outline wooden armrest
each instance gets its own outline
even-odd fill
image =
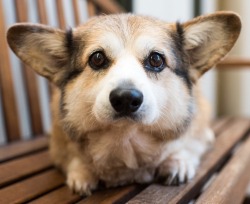
[[[239,67],[250,68],[250,59],[246,58],[242,58],[230,57],[231,58],[227,58],[219,63],[217,66],[217,68],[221,69],[234,68]]]

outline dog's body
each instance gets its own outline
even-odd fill
[[[68,174],[68,184],[71,186],[77,185],[73,188],[80,188],[80,185],[86,181],[94,187],[96,187],[97,181],[100,179],[104,181],[108,187],[111,186],[121,185],[134,182],[143,183],[152,182],[156,173],[161,177],[170,176],[165,182],[168,184],[174,184],[181,183],[192,178],[199,163],[200,156],[204,153],[209,144],[213,141],[213,134],[209,127],[209,113],[208,104],[201,97],[199,91],[197,90],[198,97],[197,102],[197,113],[194,117],[192,123],[186,131],[179,137],[174,138],[164,135],[164,131],[157,126],[155,131],[153,127],[146,127],[130,122],[124,121],[112,127],[103,125],[94,130],[88,132],[81,142],[72,141],[70,137],[62,130],[60,123],[60,113],[58,106],[61,96],[59,91],[54,96],[52,107],[54,119],[50,150],[53,158],[56,164],[64,169]],[[179,181],[174,181],[178,174],[180,175]],[[68,170],[72,167],[72,171]],[[172,173],[174,175],[167,175]],[[70,182],[76,182],[75,184]]]
[[[200,76],[226,55],[235,42],[239,34],[241,25],[238,16],[232,13],[223,12],[195,19],[183,24],[170,24],[151,18],[126,14],[96,17],[72,31],[65,32],[40,25],[23,24],[12,27],[8,34],[8,41],[11,47],[22,60],[33,67],[38,73],[48,78],[56,85],[52,100],[53,121],[50,148],[52,157],[55,162],[67,175],[67,182],[70,187],[77,192],[87,194],[96,188],[100,180],[104,181],[107,186],[116,186],[134,182],[143,183],[151,182],[161,178],[165,184],[176,184],[185,182],[194,176],[202,155],[213,141],[213,133],[209,127],[209,108],[200,93],[197,81]]]

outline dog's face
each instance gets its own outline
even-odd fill
[[[172,24],[151,18],[126,14],[120,15],[103,16],[94,18],[78,28],[66,32],[39,25],[25,24],[19,24],[12,27],[8,33],[8,42],[16,54],[40,74],[46,77],[58,86],[61,90],[60,107],[62,121],[67,131],[71,134],[81,135],[83,133],[114,125],[126,127],[127,124],[148,127],[152,130],[180,132],[188,123],[191,119],[195,104],[192,92],[193,87],[200,76],[218,62],[232,47],[240,32],[240,20],[235,14],[223,12],[198,18],[183,24]]]

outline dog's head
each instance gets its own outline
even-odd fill
[[[172,131],[177,132],[185,127],[192,115],[194,103],[192,91],[198,78],[217,63],[231,49],[239,35],[241,26],[240,19],[236,14],[228,12],[219,12],[214,14],[196,18],[185,23],[168,23],[152,18],[126,14],[95,17],[91,19],[83,25],[72,30],[64,31],[40,25],[28,24],[16,24],[8,30],[8,43],[13,50],[23,61],[29,65],[39,74],[46,77],[60,88],[61,92],[60,106],[62,122],[66,130],[75,134],[81,134],[87,131],[93,131],[102,127],[108,127],[112,125],[119,125],[128,127],[124,124],[137,124],[161,131]]]

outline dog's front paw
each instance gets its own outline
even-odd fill
[[[73,161],[70,165],[67,174],[67,184],[71,190],[75,193],[77,193],[84,196],[86,195],[87,196],[91,195],[91,192],[97,188],[98,181],[97,180],[94,175],[90,172],[82,165],[77,161]]]
[[[196,172],[197,167],[199,163],[199,158],[196,157],[198,156],[195,156],[184,150],[181,151],[170,156],[159,166],[158,171],[158,175],[160,182],[161,182],[166,185],[179,185],[187,182],[193,178]]]

